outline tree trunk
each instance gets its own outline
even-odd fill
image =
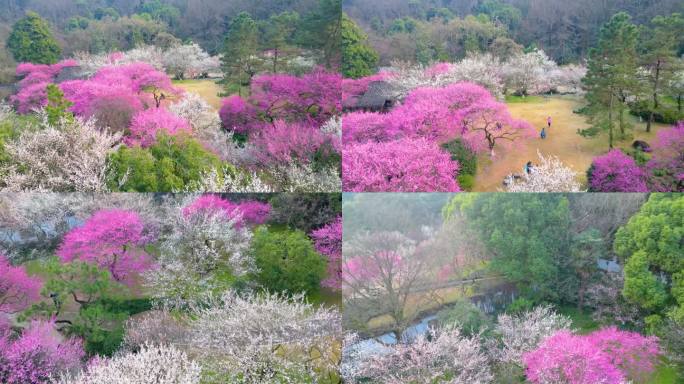
[[[578,309],[581,313],[583,310],[584,303],[586,288],[586,279],[582,277],[580,279],[580,283],[578,291]]]
[[[654,84],[652,98],[653,96],[653,108],[651,109],[647,123],[646,132],[650,132],[652,123],[654,118],[655,111],[659,106],[657,94],[659,82],[661,67],[661,63],[659,59],[656,64],[656,69]]]
[[[608,121],[609,129],[609,149],[613,150],[613,124],[612,117],[613,109],[614,95],[611,89],[611,95],[609,107]]]

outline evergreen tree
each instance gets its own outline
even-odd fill
[[[51,32],[48,22],[40,17],[36,12],[27,12],[26,16],[15,23],[11,33],[7,41],[7,47],[13,55],[16,61],[21,62],[29,62],[39,64],[53,64],[57,62],[61,54],[61,49]]]
[[[321,50],[323,53],[323,61],[327,68],[332,68],[339,65],[340,57],[341,26],[342,10],[341,0],[320,0],[317,9],[305,15],[300,22],[296,38],[299,45],[306,48]]]
[[[594,128],[588,131],[584,131],[584,134],[594,134],[600,129],[606,129],[609,133],[609,148],[613,148],[615,134],[614,129],[614,119],[617,114],[621,136],[624,136],[627,126],[624,116],[628,96],[638,91],[637,70],[637,43],[638,29],[631,21],[631,17],[623,11],[612,17],[601,29],[597,46],[590,50],[587,74],[583,81],[587,89],[587,99],[589,103],[589,110]]]
[[[684,34],[684,19],[679,13],[675,13],[670,16],[657,16],[651,22],[652,28],[646,27],[642,29],[640,51],[641,64],[647,71],[647,79],[651,98],[651,102],[646,131],[650,132],[654,116],[660,107],[659,96],[667,84],[671,83],[676,72],[681,69],[681,61],[677,58],[677,53],[681,39]]]
[[[224,44],[222,63],[224,72],[228,85],[233,82],[238,84],[238,92],[240,93],[243,86],[248,87],[251,83],[252,78],[258,73],[261,64],[261,60],[258,56],[259,40],[259,33],[257,24],[247,12],[241,12],[231,22]]]
[[[370,75],[374,73],[379,59],[378,54],[367,43],[367,35],[354,23],[355,22],[344,13],[342,19],[342,72],[345,77],[358,78]]]
[[[274,73],[278,72],[279,61],[288,53],[299,18],[299,14],[295,12],[284,12],[276,15],[272,15],[268,20],[263,21],[261,26],[263,39],[263,48],[272,51],[272,70]]]

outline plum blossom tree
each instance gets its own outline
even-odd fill
[[[344,244],[344,258],[342,268],[342,274],[343,282],[342,289],[344,300],[350,304],[357,299],[363,299],[380,311],[392,317],[392,328],[398,339],[401,333],[414,318],[415,314],[410,311],[407,302],[409,295],[416,297],[420,295],[413,291],[415,287],[426,282],[429,276],[428,272],[431,268],[432,258],[421,257],[416,251],[415,242],[398,232],[379,232],[363,234]],[[427,297],[427,293],[423,292],[423,299]]]
[[[458,167],[458,163],[451,160],[450,155],[442,150],[436,145],[424,139],[402,139],[385,143],[347,144],[343,151],[342,167],[343,171],[343,187],[345,191],[360,192],[457,192],[461,189],[456,181]]]
[[[219,113],[223,127],[228,131],[247,135],[256,131],[263,125],[258,119],[257,114],[257,109],[251,104],[247,102],[240,96],[236,95],[232,95],[222,101],[222,105]]]
[[[40,292],[42,283],[39,278],[29,276],[23,267],[19,266],[12,266],[4,255],[0,254],[0,313],[15,313],[26,309],[31,303],[40,299]]]
[[[24,77],[18,83],[18,92],[14,95],[10,97],[10,103],[14,105],[17,111],[23,115],[47,105],[47,95],[46,88],[48,84],[54,82],[56,78],[63,69],[76,66],[78,64],[73,60],[65,60],[58,63],[50,65],[43,64],[21,63],[17,66],[16,75]]]
[[[291,121],[313,121],[320,125],[341,111],[341,104],[340,93],[342,81],[341,75],[318,69],[301,77],[280,74],[272,75],[264,75],[254,78],[252,83],[250,100],[265,117],[270,122],[280,119]]]
[[[219,69],[220,63],[217,58],[213,58],[196,43],[192,43],[174,46],[170,48],[163,53],[162,64],[167,72],[173,74],[178,80],[182,80],[187,76],[191,78],[195,78],[202,74],[210,71]]]
[[[336,220],[312,232],[311,236],[314,240],[314,245],[316,250],[327,257],[328,261],[328,270],[326,279],[321,282],[322,285],[336,290],[340,290],[342,285],[342,272],[341,268],[342,258],[342,218],[340,215]]]
[[[642,381],[652,372],[660,354],[657,338],[642,336],[635,332],[623,331],[610,327],[585,335],[575,335],[563,329],[542,342],[536,350],[526,353],[523,357],[526,368],[526,376],[533,383],[561,382],[570,384],[609,383],[619,384],[629,380]]]
[[[384,114],[368,112],[353,112],[344,115],[342,119],[342,134],[344,143],[365,143],[371,141],[377,142],[390,141],[392,138],[386,129],[388,122],[388,115]]]
[[[363,378],[369,378],[375,382],[393,384],[413,383],[418,384],[461,383],[484,384],[493,382],[494,376],[490,369],[489,358],[482,349],[479,337],[463,337],[458,329],[438,331],[431,330],[428,335],[421,335],[411,343],[401,343],[389,348],[389,351],[372,355],[369,359],[363,361],[359,371],[359,376]]]
[[[112,134],[99,130],[93,120],[71,119],[61,119],[56,126],[49,125],[47,114],[40,113],[41,129],[37,131],[25,130],[15,142],[6,143],[5,148],[11,159],[11,163],[1,173],[0,185],[6,190],[14,191],[35,190],[47,190],[65,192],[100,192],[106,190],[106,163],[108,154],[114,150],[120,139],[120,134]]]
[[[84,371],[74,375],[63,374],[56,384],[113,384],[120,383],[143,384],[199,384],[201,377],[201,366],[189,358],[186,353],[173,346],[159,346],[145,345],[138,351],[121,354],[109,359],[94,359]]]
[[[657,139],[653,146],[653,156],[646,166],[646,169],[649,173],[649,182],[650,190],[665,192],[684,192],[684,121],[668,129],[663,129],[657,132]]]
[[[77,339],[64,339],[54,328],[54,323],[42,321],[33,321],[25,331],[17,338],[12,338],[8,329],[0,324],[0,381],[9,384],[34,384],[49,383],[52,378],[67,371],[80,369],[85,355],[81,340]]]
[[[504,67],[504,75],[507,88],[517,95],[526,96],[529,94],[538,94],[548,92],[552,87],[547,74],[558,67],[542,50],[535,50],[531,52],[517,55],[510,59]]]
[[[252,233],[247,227],[237,225],[242,219],[241,215],[233,216],[234,209],[228,214],[223,208],[225,200],[207,197],[198,200],[186,210],[179,210],[173,222],[173,231],[163,239],[160,245],[160,254],[157,260],[158,268],[150,269],[144,274],[145,284],[160,302],[175,307],[183,307],[193,300],[212,294],[218,294],[226,290],[239,279],[254,270],[254,261],[248,251]]]
[[[536,132],[530,124],[524,121],[512,118],[505,105],[493,100],[482,100],[460,111],[462,128],[464,132],[464,139],[475,152],[484,148],[488,149],[493,157],[494,155],[494,149],[497,144],[508,146],[521,139],[530,138],[534,136]]]
[[[570,168],[565,166],[557,157],[553,156],[545,157],[538,151],[539,163],[532,168],[529,174],[524,174],[521,180],[516,180],[511,177],[506,188],[506,192],[527,192],[531,193],[548,192],[580,192],[580,184],[576,179],[578,174]]]
[[[495,353],[497,360],[505,364],[512,364],[522,367],[524,354],[536,349],[546,338],[562,330],[568,330],[571,325],[571,321],[568,317],[555,313],[549,306],[539,306],[530,311],[515,315],[504,314],[498,317],[495,332],[501,336],[501,344]]]
[[[57,251],[57,255],[64,262],[78,260],[96,265],[108,271],[114,280],[129,285],[134,284],[134,276],[150,268],[152,264],[150,256],[145,252],[144,247],[154,239],[154,235],[147,230],[139,215],[135,212],[115,209],[97,211],[82,225],[71,230],[64,238]]]
[[[270,166],[293,163],[302,164],[309,164],[316,160],[324,163],[335,162],[334,158],[339,157],[341,144],[338,136],[334,134],[326,134],[315,126],[308,123],[288,123],[280,119],[270,125],[266,125],[253,137],[252,141],[254,156],[260,164]]]
[[[212,194],[207,194],[199,197],[182,209],[182,213],[187,217],[197,213],[210,215],[215,214],[223,214],[228,219],[235,219],[238,226],[244,223],[251,225],[259,225],[263,224],[268,220],[271,209],[270,204],[252,200],[235,203],[231,201]]]
[[[175,115],[163,108],[153,108],[139,112],[133,118],[129,130],[129,135],[125,138],[125,142],[130,146],[138,144],[143,147],[148,147],[154,144],[158,133],[161,132],[173,136],[183,134],[191,134],[192,129],[189,123],[182,118]]]
[[[589,190],[593,192],[647,192],[646,175],[644,171],[636,164],[635,160],[618,149],[614,149],[606,154],[595,158],[588,172],[589,186]]]
[[[208,305],[199,306],[191,312],[193,319],[189,335],[189,345],[199,353],[208,366],[229,382],[235,381],[250,384],[273,382],[289,384],[314,381],[314,377],[337,372],[339,359],[335,350],[342,337],[341,317],[338,311],[322,306],[315,306],[306,302],[301,294],[288,298],[278,295],[267,294],[240,296],[232,292],[228,292]]]

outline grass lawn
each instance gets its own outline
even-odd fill
[[[539,163],[537,152],[545,156],[556,156],[566,165],[578,173],[578,181],[586,185],[586,172],[594,157],[608,153],[608,143],[607,134],[603,133],[593,138],[586,138],[579,135],[578,130],[589,128],[586,117],[572,112],[585,104],[583,99],[575,96],[552,96],[548,97],[530,96],[524,98],[509,96],[506,101],[509,111],[513,117],[527,121],[539,132],[546,124],[547,117],[552,116],[552,127],[547,130],[547,138],[543,140],[538,136],[527,140],[525,144],[505,148],[497,144],[494,158],[489,153],[481,155],[478,159],[478,170],[472,190],[480,192],[495,192],[503,189],[502,183],[505,177],[512,173],[522,173],[523,165],[529,161]],[[645,133],[646,123],[633,116],[626,114],[625,119],[633,125],[632,138],[615,142],[616,147],[629,148],[634,140],[643,140],[652,144],[658,130],[670,126],[662,124],[654,124],[651,133]]]
[[[586,310],[581,312],[578,310],[576,306],[563,306],[556,309],[559,313],[569,317],[572,322],[572,327],[576,329],[580,334],[586,334],[596,330],[600,328],[600,324],[593,320],[590,313]]]
[[[507,95],[505,98],[505,102],[510,104],[511,103],[539,103],[544,101],[544,97],[542,96],[537,96],[535,95],[522,97],[524,96]]]
[[[191,92],[199,94],[203,98],[215,109],[218,111],[221,106],[221,98],[219,95],[223,90],[222,86],[216,83],[216,80],[208,79],[199,79],[197,80],[179,80],[173,81],[173,84],[181,88],[187,92]]]
[[[679,375],[676,368],[670,365],[664,362],[657,366],[653,376],[645,384],[678,384],[684,382],[684,378]]]

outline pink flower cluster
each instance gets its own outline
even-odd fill
[[[371,142],[346,146],[343,151],[342,167],[343,171],[343,190],[351,192],[386,192],[390,191],[413,192],[456,192],[460,191],[456,178],[458,170],[458,162],[452,161],[449,154],[443,151],[432,142],[425,139],[401,139],[385,143]]]
[[[352,112],[343,116],[344,160],[344,177],[348,182],[345,187],[354,187],[353,191],[388,191],[405,192],[409,191],[430,192],[459,190],[455,181],[458,164],[447,165],[451,161],[448,154],[440,149],[439,144],[459,138],[475,152],[493,151],[495,145],[508,146],[535,135],[535,131],[528,123],[513,118],[504,104],[499,102],[483,87],[470,83],[457,83],[441,88],[419,88],[412,91],[401,104],[387,113]],[[391,159],[382,160],[383,166],[378,166],[380,152],[386,153]],[[387,172],[374,175],[368,175],[370,168],[375,172]],[[434,67],[435,73],[446,70],[441,67]],[[369,181],[363,182],[357,177],[363,177]],[[401,148],[407,144],[412,148]],[[400,177],[408,180],[400,182]],[[447,181],[448,176],[455,180]],[[370,184],[369,179],[377,180]],[[437,160],[432,162],[423,159]]]
[[[684,192],[684,120],[671,128],[660,130],[657,135],[657,139],[653,146],[653,156],[646,166],[650,176],[650,190],[664,192]]]
[[[618,149],[614,149],[604,155],[594,158],[592,165],[591,174],[589,180],[590,190],[596,192],[647,192],[648,188],[646,182],[647,174],[636,164],[635,160]]]
[[[339,74],[317,70],[299,77],[291,75],[279,74],[257,76],[252,81],[249,100],[245,100],[237,96],[232,96],[225,100],[219,113],[225,128],[239,133],[250,134],[258,132],[266,125],[278,120],[306,123],[316,126],[321,125],[335,115],[341,110],[340,91],[342,79]]]
[[[321,283],[322,286],[328,287],[336,290],[340,290],[342,285],[342,272],[341,268],[342,254],[342,218],[340,215],[337,219],[323,227],[316,230],[311,233],[315,248],[319,253],[326,256],[328,260],[328,264],[327,277]]]
[[[47,104],[47,97],[46,88],[48,84],[52,83],[64,68],[79,66],[75,60],[65,60],[52,65],[25,63],[20,63],[17,67],[16,72],[17,76],[23,76],[22,80],[19,81],[17,94],[11,96],[10,101],[16,108],[19,113],[24,114],[28,113],[35,109],[43,107]]]
[[[371,256],[359,256],[350,258],[344,261],[342,270],[344,280],[351,281],[367,281],[378,277],[384,272],[398,268],[402,265],[403,261],[402,256],[398,253],[393,251],[386,250],[382,251],[378,251]]]
[[[169,135],[174,136],[183,133],[190,135],[192,133],[192,129],[189,123],[184,119],[175,115],[164,108],[151,108],[138,112],[133,118],[129,130],[130,134],[126,137],[125,142],[128,146],[139,145],[142,147],[148,147],[154,144],[159,133],[163,132]]]
[[[338,136],[325,133],[315,126],[307,123],[288,123],[282,120],[278,120],[269,125],[264,125],[262,129],[252,137],[252,142],[255,156],[258,162],[265,165],[279,165],[286,164],[296,161],[309,164],[316,153],[327,156],[340,152],[341,143]],[[319,152],[324,150],[326,153]]]
[[[220,213],[226,215],[230,220],[239,214],[241,218],[237,225],[260,225],[265,223],[269,219],[271,208],[270,204],[257,201],[244,201],[237,203],[231,201],[212,194],[207,194],[201,196],[187,206],[183,208],[182,212],[187,217],[197,213],[212,214]]]
[[[591,384],[595,383],[618,384],[633,380],[641,383],[653,370],[660,353],[656,337],[645,337],[637,333],[619,330],[613,326],[585,335],[576,335],[566,330],[560,331],[548,338],[535,350],[523,355],[527,379],[533,383],[561,382],[571,384]]]
[[[43,284],[39,278],[28,276],[24,268],[20,266],[12,266],[4,255],[0,254],[0,313],[13,313],[21,311],[25,309],[32,303],[40,299],[40,292]]]
[[[111,210],[99,210],[82,225],[71,230],[64,238],[56,253],[64,263],[76,260],[94,264],[109,271],[113,279],[128,285],[133,285],[136,274],[148,270],[152,265],[151,257],[145,252],[144,247],[155,239],[146,232],[143,222],[138,214],[131,211],[113,209]]]
[[[12,338],[7,324],[0,323],[0,382],[10,384],[33,384],[48,383],[62,372],[70,370],[77,370],[81,367],[85,354],[81,339],[64,339],[55,330],[53,322],[35,321],[17,338]]]
[[[90,78],[65,81],[58,84],[66,99],[72,103],[71,112],[85,118],[96,117],[101,125],[111,129],[125,131],[130,128],[131,136],[126,139],[128,145],[138,144],[148,147],[154,140],[158,131],[162,130],[171,135],[190,131],[190,124],[164,110],[154,111],[161,108],[163,100],[181,95],[182,90],[173,86],[170,78],[147,63],[133,63],[125,65],[114,65],[103,67]],[[26,76],[20,83],[20,91],[11,98],[20,113],[27,113],[32,110],[47,105],[46,86],[54,81],[63,68],[78,65],[77,61],[69,60],[51,66],[28,64],[20,64],[16,72]]]

